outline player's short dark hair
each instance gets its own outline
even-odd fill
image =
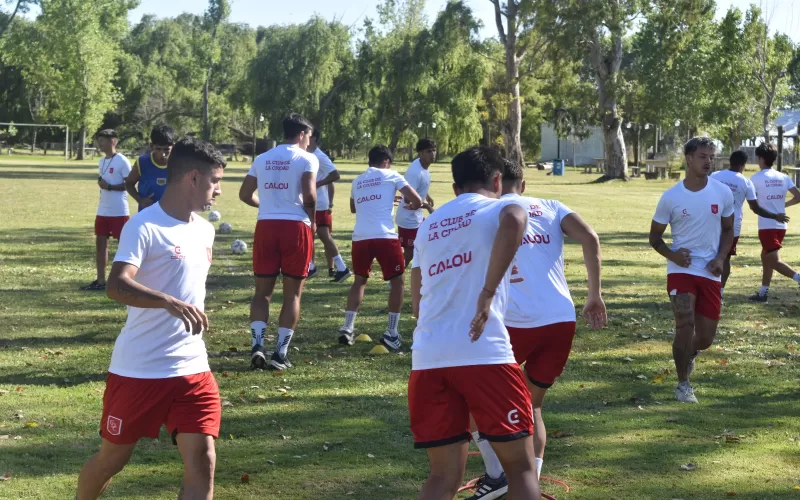
[[[502,178],[503,183],[510,184],[514,184],[523,180],[524,172],[523,168],[519,163],[504,159],[504,167],[503,171]]]
[[[756,157],[764,159],[766,165],[770,167],[774,164],[777,159],[778,155],[777,148],[773,144],[769,143],[762,143],[755,149],[755,153]]]
[[[369,165],[381,165],[387,158],[391,164],[393,161],[393,155],[391,151],[387,146],[383,145],[375,145],[369,150],[368,155],[368,159]]]
[[[707,148],[716,149],[716,145],[711,138],[707,137],[694,137],[684,144],[684,155],[688,155],[692,154],[699,149],[703,148]]]
[[[468,149],[456,155],[451,162],[451,169],[454,182],[456,186],[463,189],[465,186],[473,184],[486,185],[491,179],[495,172],[503,173],[505,161],[497,150],[490,147],[482,146],[476,146]]]
[[[174,129],[164,124],[160,124],[153,127],[150,136],[150,142],[155,145],[162,146],[169,146],[175,144],[176,138],[176,133]]]
[[[314,128],[310,121],[309,121],[298,113],[293,113],[283,119],[282,125],[284,134],[284,139],[293,139],[301,133],[310,131]]]
[[[739,150],[734,152],[730,155],[729,162],[731,166],[737,168],[746,165],[748,159],[748,155],[744,152]]]
[[[199,170],[205,173],[209,173],[214,169],[218,167],[225,168],[227,164],[221,152],[214,147],[211,143],[190,137],[186,137],[179,140],[174,146],[168,160],[167,166],[168,182],[176,180],[186,173],[192,170]]]
[[[106,138],[111,139],[118,138],[117,132],[113,129],[108,128],[110,129],[103,129],[97,132],[95,135],[96,138]]]
[[[424,138],[419,140],[416,144],[416,151],[418,152],[430,149],[436,149],[436,143],[433,139]]]
[[[313,128],[312,135],[312,136],[318,144],[321,140],[321,130],[318,128]]]

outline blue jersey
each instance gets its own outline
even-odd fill
[[[154,203],[160,200],[165,190],[167,182],[167,168],[159,166],[153,161],[151,153],[142,155],[138,158],[137,162],[140,178],[137,187],[138,194],[143,197],[152,197]]]

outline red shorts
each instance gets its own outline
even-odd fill
[[[721,282],[698,276],[682,273],[675,273],[667,275],[667,290],[670,296],[688,293],[696,296],[695,308],[695,312],[712,320],[720,320],[722,298],[721,295]]]
[[[101,216],[97,215],[95,221],[95,235],[102,236],[109,236],[119,240],[121,232],[123,227],[130,217],[128,216]]]
[[[773,229],[758,230],[758,234],[762,247],[762,253],[768,253],[782,249],[782,243],[787,230]]]
[[[736,256],[737,254],[737,246],[740,236],[735,236],[731,248],[728,255],[731,256]]]
[[[413,250],[415,240],[418,232],[418,228],[410,229],[398,227],[398,234],[401,247],[406,248],[412,248]]]
[[[555,380],[563,371],[568,359],[576,329],[576,322],[562,322],[534,328],[524,328],[506,327],[508,331],[515,358],[518,364],[526,363],[525,370],[531,382],[535,385],[545,389],[551,387]]]
[[[355,274],[363,277],[368,278],[372,267],[373,260],[377,260],[381,268],[383,275],[383,279],[387,281],[401,275],[405,272],[405,263],[403,254],[399,239],[368,239],[370,240],[352,241],[352,252],[353,270]]]
[[[496,365],[474,365],[412,371],[408,385],[408,401],[411,426],[416,448],[427,448],[447,445],[470,439],[470,414],[474,418],[481,435],[485,440],[502,442],[510,441],[534,434],[530,394],[525,383],[522,372],[516,364],[500,364]]]
[[[332,229],[332,210],[322,210],[324,211],[317,210],[316,213],[315,220],[317,227],[328,227]]]
[[[199,433],[218,438],[221,418],[221,405],[218,386],[211,371],[187,376],[162,379],[143,379],[126,377],[108,373],[104,396],[100,435],[105,439],[115,444],[133,444],[143,437],[156,438],[162,425],[166,426],[174,441],[177,433]]]
[[[301,221],[281,220],[259,220],[255,230],[253,254],[253,272],[258,277],[276,277],[280,274],[293,278],[302,279],[306,278],[308,274],[308,268],[312,258],[313,238],[310,227]]]

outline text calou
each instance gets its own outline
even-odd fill
[[[361,203],[378,200],[382,198],[380,194],[372,194],[372,195],[360,197],[357,199],[357,203]]]
[[[460,267],[469,263],[472,261],[472,251],[457,254],[442,261],[437,264],[432,264],[428,270],[429,276],[435,276],[444,272],[447,270]]]
[[[266,182],[264,185],[264,189],[273,189],[284,190],[289,188],[288,183],[280,182],[276,183],[272,182]]]
[[[525,234],[521,241],[520,246],[538,244],[550,244],[550,235]]]

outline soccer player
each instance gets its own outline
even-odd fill
[[[800,202],[800,192],[790,177],[772,169],[778,153],[774,145],[763,143],[756,148],[755,152],[761,170],[752,176],[751,181],[755,188],[758,203],[766,209],[774,213],[783,214],[786,208],[790,207]],[[781,260],[779,252],[788,226],[785,221],[767,218],[760,216],[758,222],[758,233],[762,248],[761,258],[762,264],[762,282],[761,287],[757,293],[749,298],[750,301],[765,303],[768,299],[768,293],[773,273],[776,269],[781,274],[800,283],[800,275],[793,269]],[[787,202],[786,197],[787,192],[792,192],[792,199]]]
[[[387,146],[376,145],[368,153],[369,167],[353,181],[350,202],[351,213],[357,214],[352,237],[352,259],[355,276],[348,296],[344,324],[339,331],[339,343],[352,346],[354,339],[354,322],[363,299],[373,261],[377,259],[382,271],[384,281],[390,282],[390,291],[388,305],[388,327],[380,341],[392,352],[398,351],[401,345],[401,337],[397,331],[403,302],[405,265],[400,243],[392,219],[395,195],[399,191],[405,199],[409,209],[413,210],[421,206],[422,198],[396,171],[390,169],[393,159],[392,153]]]
[[[576,315],[564,272],[564,234],[581,244],[588,277],[588,297],[582,312],[591,329],[600,329],[607,324],[606,308],[601,293],[601,257],[599,239],[595,232],[582,218],[559,201],[522,196],[525,190],[522,166],[506,160],[503,176],[503,199],[514,201],[528,213],[528,224],[516,254],[512,270],[505,323],[517,364],[525,363],[528,389],[532,399],[534,428],[533,441],[537,473],[540,477],[546,443],[546,430],[542,415],[542,403],[548,390],[562,372],[568,359],[576,328]],[[475,430],[472,437],[478,445],[486,467],[486,473],[480,480],[472,500],[497,498],[507,491],[508,485],[504,472],[489,442],[482,439]]]
[[[340,179],[340,174],[331,160],[319,146],[321,135],[320,130],[315,128],[312,133],[307,152],[315,154],[319,162],[319,171],[317,179],[316,233],[323,245],[329,272],[329,277],[333,278],[333,282],[341,282],[351,276],[351,272],[346,266],[332,237],[332,215],[334,191],[334,183]],[[312,261],[309,270],[309,277],[316,275],[317,269],[314,260],[315,251],[312,244]]]
[[[424,219],[422,208],[426,209],[431,214],[434,210],[434,202],[429,193],[431,181],[429,167],[434,162],[436,155],[436,144],[433,140],[425,138],[418,141],[416,145],[418,157],[408,168],[404,176],[406,181],[420,196],[424,200],[420,209],[411,210],[401,205],[397,208],[396,218],[399,239],[404,253],[405,266],[407,267],[413,258],[414,248],[414,241],[419,227]]]
[[[525,232],[529,217],[519,204],[499,199],[504,161],[494,149],[477,146],[458,154],[452,160],[453,189],[457,197],[442,206],[422,223],[415,244],[415,256],[412,267],[412,309],[418,318],[412,349],[412,370],[408,385],[409,414],[415,447],[427,449],[431,470],[419,498],[425,500],[450,500],[455,496],[464,474],[470,436],[470,413],[474,417],[481,437],[489,441],[507,475],[509,499],[540,499],[534,463],[532,410],[530,396],[521,371],[515,361],[504,320],[509,291],[509,269]],[[477,305],[474,317],[469,313],[472,303]]]
[[[320,166],[317,157],[307,151],[313,128],[312,124],[299,114],[291,114],[283,120],[284,143],[258,156],[254,161],[240,188],[239,197],[245,203],[258,209],[258,220],[254,236],[253,269],[255,276],[255,290],[250,309],[250,323],[252,340],[251,368],[283,371],[292,367],[287,355],[290,342],[299,318],[301,295],[311,259],[315,227],[316,195],[316,176]],[[263,346],[269,315],[269,308],[278,275],[283,277],[283,302],[278,322],[278,338],[276,348],[268,363]]]
[[[725,260],[723,270],[722,279],[721,296],[724,302],[724,290],[730,274],[730,267],[731,257],[736,255],[737,246],[740,236],[743,219],[742,207],[746,199],[752,211],[761,217],[785,222],[789,219],[783,214],[774,214],[762,208],[758,203],[754,187],[751,181],[742,174],[748,158],[746,153],[739,151],[734,151],[729,158],[729,169],[712,173],[712,178],[725,184],[731,189],[734,199],[734,238],[732,246]]]
[[[652,247],[667,260],[667,289],[672,305],[676,325],[672,351],[679,383],[674,393],[678,401],[693,403],[698,402],[689,381],[698,353],[713,345],[721,310],[721,278],[725,259],[733,243],[734,201],[731,191],[727,186],[709,176],[716,148],[711,138],[696,137],[685,143],[686,178],[664,193],[659,201],[651,225],[649,240]],[[671,225],[672,247],[667,246],[663,238],[667,225]]]
[[[125,156],[116,152],[117,134],[114,129],[106,129],[98,132],[95,137],[97,148],[104,154],[99,163],[99,175],[97,183],[100,188],[100,199],[95,220],[96,250],[96,280],[80,289],[86,291],[95,291],[106,290],[106,279],[105,275],[108,262],[108,246],[109,236],[119,240],[122,228],[129,219],[129,209],[128,198],[124,181],[131,171],[130,163]]]
[[[225,165],[222,155],[210,144],[192,139],[183,139],[176,144],[167,169],[169,183],[162,199],[150,208],[135,215],[123,228],[117,253],[109,277],[107,296],[128,306],[128,317],[113,349],[103,402],[100,451],[87,461],[79,474],[77,500],[96,500],[115,476],[127,464],[139,438],[156,438],[162,425],[166,426],[182,457],[184,469],[180,498],[210,500],[213,496],[215,460],[215,441],[219,432],[221,408],[218,386],[210,370],[202,333],[208,330],[208,320],[204,312],[207,274],[211,264],[215,232],[213,226],[194,212],[207,210],[221,193],[220,183]]]
[[[137,202],[139,211],[159,201],[165,191],[168,178],[167,171],[168,158],[176,138],[175,132],[171,127],[164,125],[157,125],[151,130],[150,138],[151,142],[150,146],[151,152],[139,156],[126,180],[126,190]]]

